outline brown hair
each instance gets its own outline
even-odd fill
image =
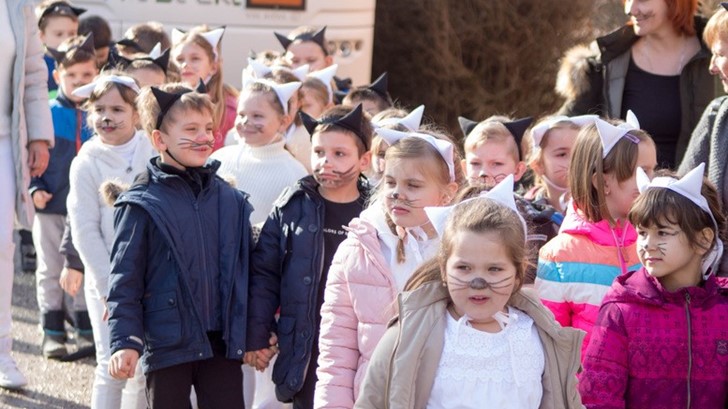
[[[158,65],[152,61],[148,59],[146,59],[147,55],[141,54],[143,59],[136,59],[132,60],[128,66],[123,69],[123,71],[129,73],[140,70],[146,70],[153,71],[162,75],[167,79],[167,73]]]
[[[318,125],[312,134],[334,131],[349,134],[354,140],[357,146],[359,158],[367,152],[366,145],[370,145],[373,131],[369,115],[363,111],[360,125],[361,137],[349,130],[331,122],[335,121],[349,114],[353,109],[348,107],[340,106],[334,106],[324,112],[319,120],[322,124]]]
[[[448,218],[445,230],[442,236],[438,253],[435,258],[427,262],[415,271],[406,284],[404,290],[411,291],[427,283],[435,281],[446,282],[446,263],[453,251],[454,239],[458,232],[467,231],[480,234],[494,232],[498,234],[507,250],[511,260],[516,268],[516,284],[513,290],[514,294],[520,289],[524,281],[526,271],[528,250],[525,234],[518,214],[512,210],[490,199],[476,199],[460,203],[455,206]]]
[[[533,164],[537,163],[543,167],[544,163],[544,149],[548,144],[550,134],[553,129],[561,129],[580,130],[581,128],[570,120],[565,120],[554,123],[544,134],[539,145],[539,149],[534,149],[533,144],[533,138],[532,134],[534,129],[540,124],[552,118],[550,117],[545,117],[531,128],[524,137],[522,145],[522,151],[524,154],[523,158],[527,158],[526,162],[531,169],[533,169]],[[546,188],[546,184],[538,173],[534,172],[535,181],[535,185],[539,187]]]
[[[718,9],[708,21],[703,32],[703,38],[706,45],[710,48],[712,48],[715,42],[719,40],[728,40],[728,11],[719,5]]]
[[[409,112],[397,107],[392,107],[382,111],[373,116],[372,121],[373,124],[378,125],[381,120],[392,118],[403,118],[407,116]],[[383,143],[387,143],[382,138],[378,136],[375,129],[373,136],[370,150],[373,156],[378,156],[378,155],[382,149]],[[383,128],[392,129],[403,132],[408,132],[409,130],[405,126],[398,124],[394,124],[392,125],[384,125]]]
[[[159,89],[168,93],[180,93],[185,92],[172,106],[165,116],[160,127],[164,127],[168,123],[176,121],[179,114],[185,111],[191,110],[202,113],[208,113],[212,116],[214,108],[208,95],[195,92],[189,92],[193,90],[187,85],[180,83],[163,84]],[[157,118],[160,112],[160,107],[152,91],[152,87],[145,87],[137,98],[137,108],[140,115],[140,120],[142,127],[151,139],[152,132],[156,129]]]
[[[329,92],[327,86],[320,79],[312,77],[307,77],[302,83],[300,90],[302,91],[305,89],[311,92],[311,96],[321,103],[324,106],[328,106],[330,99]]]
[[[370,101],[374,103],[380,111],[393,107],[393,101],[385,99],[377,93],[365,86],[361,86],[353,89],[345,96],[342,102],[342,105],[349,106],[355,106],[364,101]]]
[[[112,36],[110,27],[108,21],[99,16],[92,15],[87,17],[81,18],[79,21],[78,34],[81,35],[93,34],[94,46],[96,50],[106,47],[110,47],[112,40]]]
[[[630,211],[628,217],[631,223],[636,226],[649,227],[655,226],[662,227],[667,223],[679,226],[680,230],[684,232],[689,243],[699,245],[698,235],[702,234],[703,229],[708,228],[714,232],[714,239],[709,248],[704,249],[710,251],[718,239],[725,240],[726,236],[726,218],[721,209],[721,201],[715,186],[705,177],[701,189],[701,193],[706,199],[717,226],[718,232],[710,215],[687,198],[667,188],[649,188],[637,198]],[[657,176],[664,176],[677,177],[674,173],[666,171],[659,171]]]
[[[584,214],[587,220],[591,222],[597,222],[603,220],[613,221],[607,207],[604,191],[604,174],[614,174],[618,182],[622,182],[632,177],[636,169],[639,148],[637,144],[626,138],[621,138],[611,150],[606,157],[602,159],[603,149],[601,140],[595,124],[591,124],[581,129],[574,144],[569,169],[569,185],[572,198],[575,204]],[[654,143],[649,135],[641,130],[633,130],[628,133],[637,138],[640,143]],[[597,188],[592,182],[593,174],[596,179]],[[621,122],[614,120],[615,124]]]
[[[283,106],[276,93],[274,89],[269,85],[265,83],[256,81],[249,84],[243,89],[243,95],[246,91],[252,94],[260,94],[264,95],[275,111],[281,116],[285,115]],[[289,100],[287,104],[289,112],[290,113],[291,105],[290,107],[291,101]]]
[[[74,14],[68,14],[65,10],[57,12],[55,11],[51,11],[44,15],[43,14],[50,6],[54,6],[59,4],[63,4],[71,6],[70,2],[63,0],[45,0],[36,6],[35,11],[36,17],[38,20],[38,25],[40,32],[44,31],[48,24],[49,18],[60,17],[65,17],[70,19],[75,22],[78,22],[78,16]]]
[[[59,45],[58,50],[59,51],[65,52],[65,57],[60,61],[56,61],[56,68],[67,68],[80,63],[84,63],[90,61],[94,62],[94,66],[96,63],[95,52],[81,48],[81,46],[87,38],[83,36],[75,36],[65,40]]]
[[[155,45],[159,43],[162,51],[170,48],[171,42],[161,23],[153,21],[150,21],[145,23],[136,24],[127,29],[123,37],[132,40],[139,46],[141,52],[147,53],[151,52]]]
[[[692,36],[696,34],[694,22],[694,16],[696,15],[698,8],[698,0],[664,0],[667,6],[669,19],[671,20],[673,28],[679,33],[688,36]],[[623,4],[625,4],[626,0],[623,0]]]
[[[492,116],[479,123],[466,137],[464,143],[465,153],[473,151],[483,144],[489,141],[497,143],[507,143],[509,146],[509,150],[516,162],[520,162],[519,153],[519,148],[514,137],[509,130],[505,127],[504,122],[510,122],[514,119],[504,116]]]
[[[138,96],[137,92],[129,87],[119,83],[110,81],[106,81],[101,88],[96,87],[88,98],[83,103],[82,108],[86,111],[91,111],[93,104],[104,95],[112,89],[117,89],[123,101],[131,106],[133,112],[137,112],[136,100]],[[97,82],[102,81],[106,77],[112,75],[127,75],[122,72],[115,70],[105,70],[102,74],[96,77],[95,81]],[[93,121],[91,115],[87,115],[87,126],[91,129],[93,129]]]

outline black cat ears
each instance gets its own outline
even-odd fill
[[[533,122],[533,117],[525,117],[509,122],[503,122],[503,124],[513,136],[518,147],[519,159],[523,161],[521,145],[525,132]],[[458,117],[460,127],[466,139],[479,123],[463,117]]]
[[[164,118],[175,103],[185,94],[190,92],[205,93],[207,92],[207,88],[202,80],[200,80],[196,89],[194,90],[188,89],[175,93],[168,93],[156,87],[151,87],[151,90],[160,108],[160,111],[157,118],[155,129],[160,129]]]
[[[160,52],[161,46],[158,42],[148,55],[149,56],[130,59],[119,54],[118,50],[112,47],[112,51],[110,54],[110,65],[121,69],[125,69],[135,61],[149,61],[158,66],[164,73],[166,75],[168,70],[170,54],[170,48],[166,49],[164,52]],[[121,45],[130,46],[133,50],[135,47],[128,44],[123,44]],[[132,39],[127,41],[134,43]],[[119,45],[121,42],[117,42]]]
[[[311,41],[315,43],[321,47],[325,55],[329,55],[325,42],[325,32],[327,27],[325,26],[314,33],[303,33],[291,38],[288,37],[276,32],[274,34],[284,49],[287,50],[292,43],[296,41]]]
[[[370,145],[369,138],[365,137],[364,133],[361,127],[363,114],[362,104],[358,104],[354,109],[345,115],[340,117],[332,116],[323,116],[319,121],[302,111],[298,112],[304,126],[310,135],[313,135],[317,127],[324,124],[330,124],[338,126],[352,132],[360,138],[363,143],[366,150],[370,150]]]
[[[75,49],[83,50],[95,55],[95,50],[93,38],[93,34],[89,33],[80,45],[73,46],[64,51],[60,51],[56,49],[50,48],[46,48],[56,62],[60,64],[61,62],[65,60],[67,54]]]
[[[67,16],[77,18],[82,14],[86,12],[87,10],[83,8],[75,7],[63,1],[59,1],[49,4],[42,12],[38,19],[39,24],[45,18],[52,14],[56,16]]]

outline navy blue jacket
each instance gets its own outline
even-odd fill
[[[269,347],[270,331],[278,335],[279,354],[272,373],[278,399],[287,402],[302,388],[313,345],[319,311],[316,302],[323,272],[324,242],[323,229],[325,204],[317,189],[319,185],[312,176],[306,176],[281,194],[264,225],[251,259],[248,319],[248,336],[247,351],[254,351]],[[361,181],[358,186],[363,199],[368,196],[368,187]],[[274,316],[280,305],[280,317],[276,326]]]
[[[122,193],[115,203],[115,235],[111,256],[110,290],[108,299],[111,352],[129,348],[142,353],[142,366],[145,373],[184,363],[212,358],[213,352],[206,333],[218,324],[226,346],[226,358],[242,360],[245,351],[249,257],[252,247],[249,217],[252,210],[246,194],[232,187],[215,174],[220,162],[212,161],[204,167],[197,195],[189,183],[181,175],[162,171],[153,157],[144,173],[140,174],[129,191]]]
[[[66,202],[70,187],[69,176],[71,163],[76,156],[78,147],[92,137],[92,132],[86,125],[86,112],[80,109],[60,92],[56,99],[49,101],[53,123],[55,139],[55,146],[49,150],[50,156],[47,169],[41,176],[32,178],[29,188],[31,196],[35,190],[43,190],[54,195],[44,209],[36,209],[39,213],[67,215]]]

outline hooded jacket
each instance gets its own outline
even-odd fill
[[[621,114],[625,81],[631,56],[631,48],[639,38],[635,33],[632,26],[626,25],[611,33],[597,39],[590,49],[580,46],[568,51],[560,68],[557,89],[567,100],[557,113],[569,116],[588,114],[595,114],[606,117],[619,118]],[[709,49],[702,41],[702,34],[707,21],[704,17],[695,16],[696,35],[700,41],[701,49],[683,67],[680,73],[680,84],[681,128],[677,140],[675,164],[679,164],[687,148],[691,134],[706,107],[719,91],[718,82],[709,72],[711,53]]]
[[[728,280],[711,276],[700,287],[691,287],[669,292],[643,268],[637,271],[627,273],[617,278],[605,298],[584,357],[584,367],[579,388],[587,408],[645,408],[664,409],[685,408],[718,409],[728,406],[728,326],[725,321],[728,316]]]
[[[625,272],[638,269],[640,265],[636,250],[636,233],[633,226],[627,222],[622,228],[612,228],[606,220],[595,223],[589,222],[583,217],[583,213],[574,206],[573,201],[568,210],[559,234],[540,249],[535,286],[545,306],[553,312],[557,321],[563,325],[581,329],[587,332],[584,349],[588,343],[590,331],[596,320],[602,300],[615,278]]]
[[[388,329],[375,350],[369,365],[359,396],[354,407],[360,409],[382,409],[387,408],[406,409],[425,408],[432,389],[444,344],[447,308],[449,301],[448,291],[439,281],[425,284],[413,291],[401,293],[398,298],[399,317],[396,323]],[[579,352],[583,336],[582,331],[562,327],[553,319],[553,315],[541,304],[533,290],[524,288],[512,296],[508,304],[522,311],[532,318],[544,349],[545,366],[542,378],[543,394],[540,408],[567,409],[582,407],[577,388],[576,373],[580,365]]]

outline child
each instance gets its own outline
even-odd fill
[[[36,8],[36,12],[41,42],[45,45],[47,49],[58,49],[63,42],[70,38],[77,36],[78,32],[78,22],[79,16],[85,12],[85,9],[72,6],[68,1],[62,0],[43,0]],[[53,75],[56,66],[54,57],[48,53],[44,57],[48,70],[48,79],[49,99],[55,98],[58,85]]]
[[[110,47],[112,44],[112,37],[111,30],[108,23],[103,17],[93,15],[79,19],[78,34],[84,36],[90,33],[93,34],[95,52],[97,63],[97,67],[101,70],[107,63],[109,59]]]
[[[309,73],[303,82],[300,90],[301,98],[301,110],[313,118],[319,118],[323,112],[334,106],[334,91],[332,85],[332,81],[339,66],[335,64],[321,70]]]
[[[636,226],[638,255],[644,267],[622,275],[613,283],[602,304],[584,360],[584,370],[579,388],[587,408],[637,407],[668,408],[688,407],[701,408],[728,408],[728,327],[724,324],[728,312],[728,281],[716,277],[725,231],[725,219],[715,187],[703,179],[704,163],[679,179],[662,176],[650,181],[644,174],[637,177],[641,193],[629,213],[629,220]]]
[[[635,180],[636,168],[653,168],[656,163],[656,150],[651,138],[633,121],[616,126],[599,119],[594,125],[589,125],[581,130],[574,145],[569,171],[569,184],[572,200],[558,235],[540,249],[538,261],[537,276],[535,284],[543,303],[552,310],[556,318],[562,325],[582,329],[587,332],[584,345],[588,345],[589,335],[597,316],[599,306],[613,280],[619,275],[639,267],[636,249],[636,231],[626,218],[634,200],[639,194]]]
[[[312,27],[302,26],[292,31],[287,37],[281,34],[274,32],[274,34],[282,46],[285,51],[284,58],[294,69],[304,65],[308,65],[311,71],[318,71],[330,66],[333,64],[333,56],[330,55],[326,43],[325,36],[326,26],[318,30]]]
[[[576,388],[576,373],[580,365],[578,353],[583,332],[559,326],[531,289],[523,288],[527,251],[524,220],[520,217],[513,198],[513,175],[509,176],[483,197],[467,200],[451,208],[426,209],[442,237],[437,257],[423,266],[415,273],[398,299],[399,319],[385,334],[373,353],[355,408],[482,408],[581,408],[581,403]]]
[[[109,349],[109,326],[103,318],[108,290],[111,250],[114,237],[113,210],[98,193],[102,184],[110,179],[130,185],[136,175],[144,171],[149,160],[154,154],[154,150],[144,132],[136,129],[139,119],[135,103],[139,88],[132,78],[111,73],[104,73],[92,83],[75,90],[74,95],[87,99],[84,106],[88,114],[88,121],[96,136],[83,146],[71,166],[70,173],[71,187],[68,198],[68,208],[73,236],[73,243],[84,265],[84,291],[96,343],[96,359],[97,363],[91,398],[91,406],[95,408],[121,408],[122,389],[128,390],[124,395],[125,407],[136,408],[144,404],[144,377],[136,378],[125,386],[125,382],[111,378],[108,368],[111,355]]]
[[[251,260],[250,303],[248,318],[248,337],[246,361],[262,369],[274,351],[275,337],[271,338],[271,331],[277,335],[280,353],[273,369],[273,380],[276,384],[276,395],[281,402],[293,402],[294,408],[312,408],[318,353],[318,333],[320,326],[320,313],[328,270],[337,247],[344,240],[346,232],[343,227],[360,214],[368,197],[368,187],[360,173],[369,166],[370,157],[371,125],[360,105],[352,110],[337,106],[326,112],[318,121],[303,114],[304,124],[312,135],[313,152],[311,159],[314,175],[305,177],[281,195],[265,223]],[[280,306],[280,318],[275,329],[272,325],[274,315]]]
[[[167,74],[169,63],[170,50],[168,49],[161,53],[161,45],[158,43],[149,54],[135,54],[131,59],[120,55],[115,55],[114,58],[116,64],[116,68],[120,69],[136,80],[140,88],[148,86],[153,86],[158,87],[167,82]]]
[[[275,201],[283,190],[308,174],[305,168],[285,149],[283,136],[292,121],[292,113],[289,103],[291,95],[298,91],[301,83],[277,84],[268,80],[256,80],[245,85],[238,102],[238,115],[236,121],[236,129],[241,143],[228,146],[214,153],[212,157],[221,162],[220,174],[231,174],[235,179],[237,188],[246,192],[250,195],[249,199],[254,209],[251,215],[250,221],[252,225],[263,224],[272,208]]]
[[[83,98],[73,95],[74,90],[91,82],[98,72],[95,59],[92,36],[87,37],[74,37],[62,43],[58,50],[49,49],[58,63],[53,75],[59,85],[59,92],[56,98],[50,101],[56,143],[50,154],[49,167],[43,175],[32,179],[29,190],[37,211],[33,228],[33,237],[38,256],[38,267],[36,273],[37,296],[43,330],[42,352],[45,358],[60,359],[67,355],[63,293],[59,280],[65,259],[58,253],[66,222],[66,201],[69,190],[69,171],[72,161],[84,142],[90,138],[92,132],[86,126],[86,114],[78,107]],[[73,303],[77,333],[77,346],[89,348],[92,344],[92,333],[83,293],[78,293]]]
[[[536,174],[536,185],[524,195],[525,199],[533,202],[544,201],[560,214],[559,226],[565,212],[568,199],[568,171],[573,145],[579,130],[584,126],[594,122],[598,117],[594,115],[575,116],[577,117],[555,116],[548,117],[540,121],[532,128],[529,136],[530,150],[526,155],[529,168]]]
[[[208,96],[192,90],[181,84],[167,84],[160,89],[147,87],[139,96],[138,103],[142,126],[161,155],[148,162],[146,171],[138,176],[130,190],[122,194],[116,202],[114,242],[112,246],[108,301],[111,357],[108,373],[119,380],[133,377],[139,356],[146,378],[148,404],[150,408],[185,408],[190,406],[190,390],[194,386],[199,407],[243,408],[241,360],[245,346],[248,282],[248,260],[251,244],[249,217],[252,210],[244,193],[230,186],[215,174],[220,162],[208,161],[213,145],[213,106]]]
[[[393,107],[394,103],[388,91],[388,77],[387,72],[383,72],[372,84],[354,88],[343,98],[342,105],[347,106],[354,106],[357,104],[363,104],[365,110],[369,115],[374,116],[382,111]]]
[[[238,91],[223,82],[221,50],[221,40],[224,33],[224,28],[209,30],[206,25],[195,27],[186,33],[174,28],[172,32],[172,57],[179,70],[181,81],[192,87],[196,87],[200,80],[204,82],[214,106],[215,139],[213,150],[221,148],[224,144],[226,135],[233,127],[235,122]]]
[[[385,154],[389,145],[383,138],[379,137],[376,130],[380,128],[392,129],[404,132],[410,131],[414,132],[420,128],[424,111],[424,105],[421,105],[408,114],[404,109],[390,108],[380,112],[372,118],[372,122],[375,127],[375,134],[373,138],[371,151],[372,153],[372,165],[368,177],[372,186],[378,186],[383,177],[385,166]]]
[[[393,307],[398,293],[419,265],[435,256],[439,245],[439,237],[424,211],[427,206],[447,206],[455,196],[459,186],[455,171],[454,145],[450,142],[426,133],[400,132],[388,129],[379,129],[378,134],[391,145],[386,156],[388,164],[383,182],[378,189],[377,198],[358,218],[353,219],[348,227],[348,237],[339,247],[330,268],[321,315],[320,352],[314,406],[318,408],[331,407],[353,407],[371,355],[395,312]]]

